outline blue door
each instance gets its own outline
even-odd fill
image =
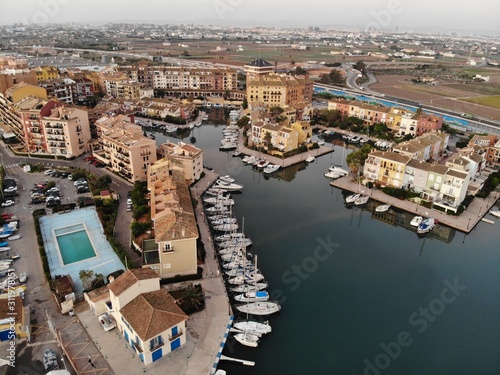
[[[180,347],[180,342],[181,344],[180,337],[171,342],[171,351],[173,351],[179,347]]]
[[[143,361],[144,363],[144,354],[143,353],[139,353],[139,357],[142,363]]]
[[[124,336],[127,343],[129,342],[129,339],[127,331],[124,331]]]
[[[175,337],[178,333],[178,327],[176,326],[174,327],[173,327],[171,331],[172,331],[172,337]]]
[[[162,348],[159,348],[159,349],[152,353],[152,361],[154,362],[162,357]]]

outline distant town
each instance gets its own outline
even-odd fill
[[[100,374],[158,372],[168,365],[179,374],[226,373],[216,368],[229,330],[240,344],[253,347],[272,327],[247,315],[267,316],[278,312],[282,306],[271,301],[263,275],[245,251],[252,244],[231,214],[231,194],[244,188],[230,176],[220,176],[204,162],[206,151],[197,145],[194,129],[215,124],[223,126],[219,152],[229,152],[268,176],[277,176],[290,166],[309,163],[333,151],[333,145],[342,145],[350,153],[324,173],[331,185],[349,191],[346,203],[362,206],[374,195],[383,203],[374,209],[381,214],[394,207],[413,213],[411,224],[420,235],[432,232],[436,221],[467,233],[489,213],[500,218],[495,205],[500,195],[500,39],[483,35],[423,34],[381,30],[361,31],[308,28],[236,27],[113,23],[100,25],[57,24],[0,26],[0,110],[2,207],[0,257],[3,292],[0,296],[0,339],[9,343],[53,343],[17,359],[18,363],[43,362],[44,368],[25,367],[43,373],[67,368],[68,373],[83,373],[98,367]],[[84,357],[70,344],[77,339],[92,343]],[[174,139],[180,133],[190,140],[158,142],[159,133]],[[247,317],[233,326],[234,311]],[[12,319],[9,309],[15,301],[16,316]],[[48,321],[45,331],[38,328],[39,321]],[[41,294],[45,297],[43,307],[36,307]],[[73,336],[60,327],[74,327]],[[129,351],[134,356],[120,361]],[[199,315],[204,309],[214,315]]]

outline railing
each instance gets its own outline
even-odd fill
[[[143,351],[143,349],[135,342],[133,342],[133,345],[136,350],[140,353],[144,352]]]
[[[181,328],[181,331],[180,329],[176,335],[171,335],[173,336],[169,335],[168,337],[169,341],[172,341],[183,335],[183,331]]]

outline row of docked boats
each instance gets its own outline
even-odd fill
[[[17,234],[18,228],[18,221],[12,221],[5,224],[0,228],[0,278],[5,277],[8,275],[17,272],[13,266],[13,262],[19,259],[21,257],[18,255],[11,254],[11,249],[9,241],[14,241],[20,239],[21,235]],[[26,281],[26,274],[24,273],[18,276],[21,283]],[[6,281],[0,283],[0,289],[3,290],[7,289]]]
[[[234,203],[231,192],[222,188],[226,184],[239,185],[229,176],[221,176],[207,192],[203,200],[207,220],[213,234],[213,238],[221,269],[228,292],[234,302],[234,309],[242,313],[246,318],[236,322],[230,331],[234,334],[234,339],[243,345],[251,347],[257,347],[261,336],[271,332],[271,327],[268,321],[261,321],[257,318],[250,319],[250,317],[264,317],[279,312],[282,307],[277,303],[269,300],[270,296],[267,290],[268,284],[258,267],[257,256],[252,254],[249,249],[253,243],[251,239],[245,235],[243,228],[239,227],[238,221],[232,214]]]
[[[349,175],[349,171],[339,166],[333,165],[329,167],[328,171],[324,173],[324,176],[331,179],[335,179]]]
[[[222,151],[227,151],[236,150],[238,147],[239,131],[239,127],[236,125],[229,125],[224,128],[222,132],[223,132],[223,139],[221,140],[221,144],[219,149]]]
[[[269,161],[262,157],[258,157],[253,155],[244,156],[242,160],[244,164],[251,165],[260,170],[262,170],[263,173],[267,174],[271,174],[279,170],[280,166],[279,165],[270,163]]]

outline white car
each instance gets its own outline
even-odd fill
[[[13,205],[16,203],[12,200],[6,200],[0,204],[2,205],[0,206],[4,207],[8,207]]]
[[[17,190],[17,186],[10,186],[4,189],[5,194],[6,193],[12,192],[16,192]]]
[[[50,170],[47,170],[43,173],[46,175],[51,175],[56,171],[54,170],[48,169]]]

